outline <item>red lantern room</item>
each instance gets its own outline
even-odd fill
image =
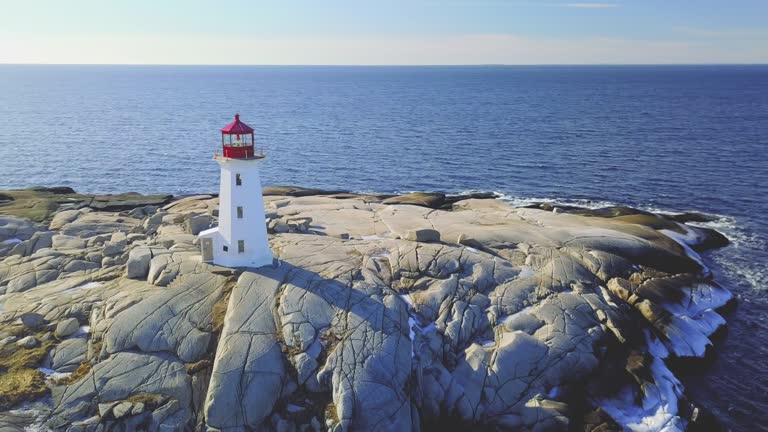
[[[222,137],[222,143],[223,157],[234,159],[241,159],[264,158],[263,152],[256,154],[254,150],[254,129],[240,121],[239,114],[235,114],[235,120],[231,123],[221,129]]]

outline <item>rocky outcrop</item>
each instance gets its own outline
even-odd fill
[[[666,365],[666,358],[702,356],[711,346],[710,335],[725,323],[717,311],[732,295],[719,285],[693,249],[715,237],[711,233],[671,218],[619,208],[588,212],[572,208],[516,208],[482,195],[460,199],[440,194],[378,196],[275,187],[265,198],[271,245],[277,259],[276,266],[234,271],[201,263],[195,231],[215,224],[217,199],[210,195],[189,196],[167,204],[130,195],[64,204],[49,199],[43,224],[1,215],[0,234],[11,246],[0,251],[0,382],[27,381],[27,394],[0,392],[0,401],[9,401],[0,414],[0,427],[23,428],[44,422],[50,429],[72,431],[121,430],[294,430],[373,431],[438,430],[446,427],[497,430],[569,430],[581,425],[590,430],[682,430],[692,419],[691,410],[683,409],[684,389]],[[37,194],[70,198],[71,190],[17,192],[18,200]],[[32,409],[8,411],[24,400],[39,400]]]

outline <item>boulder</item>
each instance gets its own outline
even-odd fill
[[[104,256],[114,256],[122,254],[124,250],[127,245],[127,238],[125,234],[121,232],[114,233],[109,241],[105,243],[104,248],[102,252]]]
[[[81,238],[72,236],[64,235],[54,235],[52,238],[52,247],[56,249],[84,249],[86,246],[86,240]]]
[[[129,252],[128,259],[126,265],[126,270],[125,277],[132,279],[146,279],[150,266],[150,262],[152,258],[152,250],[148,247],[141,246],[143,247],[136,247]]]
[[[414,241],[419,242],[439,242],[441,239],[440,232],[432,229],[420,229],[416,230],[408,230],[404,238],[406,240]]]
[[[30,329],[35,330],[39,329],[45,325],[46,321],[44,317],[40,314],[32,312],[28,312],[21,315],[20,319],[23,325]]]
[[[194,215],[185,220],[184,224],[185,230],[188,234],[197,235],[201,232],[211,227],[214,223],[214,218],[209,215]]]
[[[100,264],[86,260],[72,260],[64,267],[63,271],[67,273],[82,271],[92,270],[100,268]]]
[[[38,231],[33,234],[30,239],[17,244],[12,250],[11,254],[23,256],[29,256],[42,249],[48,248],[52,247],[52,240],[54,233],[49,231]]]
[[[112,409],[112,414],[115,419],[120,419],[130,414],[133,408],[133,403],[126,401],[116,404]]]
[[[56,327],[54,334],[57,338],[63,338],[71,335],[77,332],[80,326],[78,320],[74,318],[69,318],[59,322]]]
[[[49,229],[56,231],[61,229],[61,228],[77,219],[83,212],[82,210],[65,210],[59,212],[55,214],[49,225]]]
[[[86,359],[88,341],[84,338],[76,337],[61,341],[60,343],[51,350],[47,364],[50,369],[63,373],[72,372]]]
[[[23,338],[16,341],[16,345],[23,348],[32,348],[38,345],[38,340],[33,336],[28,336]]]

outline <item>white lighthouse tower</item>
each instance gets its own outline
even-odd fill
[[[227,267],[258,267],[271,264],[273,257],[268,242],[262,192],[259,173],[260,160],[264,159],[264,153],[254,153],[254,129],[241,122],[237,113],[234,121],[221,129],[222,137],[222,152],[216,154],[214,158],[220,166],[221,172],[220,183],[218,227],[203,231],[199,235],[203,261]]]

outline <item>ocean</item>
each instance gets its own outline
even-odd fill
[[[262,173],[263,183],[384,193],[416,191],[495,191],[511,202],[555,201],[594,207],[618,204],[665,212],[696,211],[716,216],[708,225],[728,235],[732,245],[703,255],[719,282],[737,294],[737,306],[725,314],[729,327],[717,338],[713,358],[677,367],[690,397],[714,412],[732,430],[768,430],[768,205],[768,66],[519,66],[437,67],[61,66],[0,65],[0,189],[36,186],[70,186],[81,192],[201,193],[217,191],[218,167],[211,159],[220,144],[219,129],[231,121],[234,114],[256,129],[257,144],[268,155]]]

